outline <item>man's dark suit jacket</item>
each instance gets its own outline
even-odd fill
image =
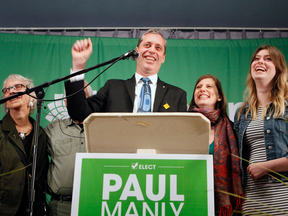
[[[87,99],[85,98],[85,94],[83,90],[73,96],[67,98],[68,112],[71,118],[75,120],[82,121],[89,115],[94,112],[133,112],[134,101],[135,95],[135,87],[136,83],[134,75],[133,77],[127,80],[115,80],[117,79],[108,80],[105,84],[97,93],[97,94]],[[187,105],[186,92],[179,88],[168,84],[162,81],[158,77],[157,85],[154,102],[153,112],[187,112]],[[66,95],[70,95],[81,89],[84,85],[84,81],[79,81],[73,82],[67,81],[65,83]]]

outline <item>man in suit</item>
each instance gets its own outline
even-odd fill
[[[68,106],[68,112],[72,119],[76,119],[79,121],[83,121],[87,116],[93,112],[130,112],[137,113],[139,106],[141,97],[140,96],[143,84],[142,77],[149,77],[149,96],[151,94],[151,107],[149,111],[154,112],[187,112],[187,105],[186,92],[178,87],[168,84],[160,80],[157,75],[164,60],[165,62],[167,42],[159,30],[150,29],[139,38],[136,49],[139,53],[139,58],[137,61],[136,73],[133,77],[127,80],[108,80],[104,86],[99,90],[97,94],[87,99],[85,98],[84,91],[67,98]],[[76,41],[72,48],[73,67],[71,72],[79,71],[85,68],[85,65],[92,52],[92,43],[90,39],[83,39],[85,40]],[[74,77],[65,83],[67,95],[69,95],[77,91],[83,87],[84,74]]]

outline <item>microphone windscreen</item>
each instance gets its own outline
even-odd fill
[[[139,59],[140,55],[138,51],[136,50],[132,50],[130,58],[131,60],[136,61]]]

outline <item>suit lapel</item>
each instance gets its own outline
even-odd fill
[[[130,98],[132,102],[132,104],[134,103],[135,95],[135,87],[136,83],[135,78],[135,74],[133,77],[127,80],[125,80],[125,84]]]
[[[167,89],[166,84],[158,78],[156,91],[155,96],[154,103],[153,112],[157,112],[158,111],[161,104],[163,98],[166,93]]]

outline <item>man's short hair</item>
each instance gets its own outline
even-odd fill
[[[167,42],[167,41],[164,37],[160,31],[161,30],[155,29],[149,29],[148,31],[142,34],[138,41],[137,47],[139,47],[140,43],[144,40],[145,35],[150,34],[155,34],[159,35],[163,38],[164,42],[164,54],[166,54]]]

